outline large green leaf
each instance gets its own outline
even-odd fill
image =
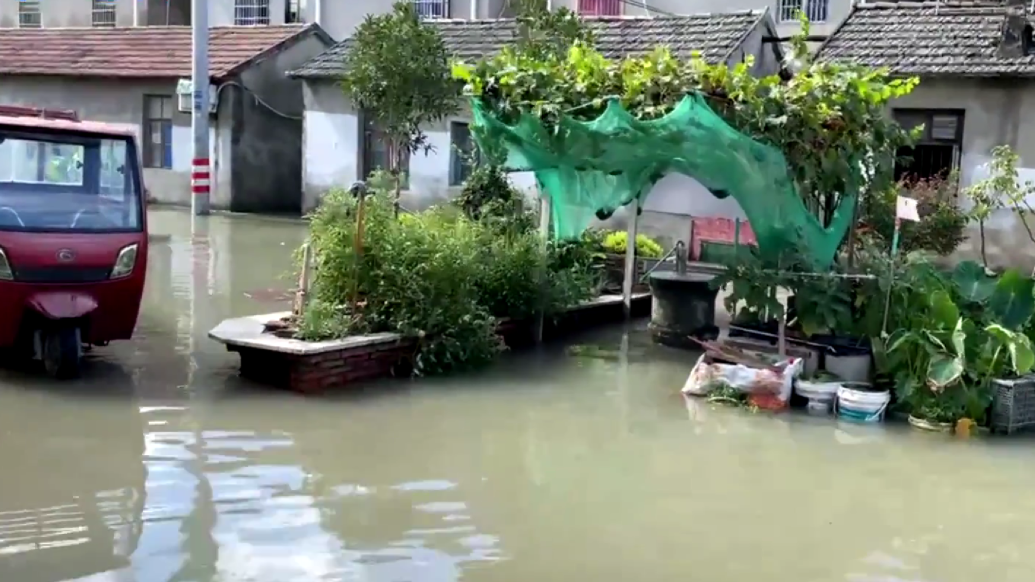
[[[965,319],[959,318],[952,333],[952,343],[957,357],[965,361],[966,348],[965,347],[967,336],[965,329]]]
[[[931,314],[938,326],[942,328],[951,328],[957,325],[960,318],[960,313],[958,308],[953,301],[949,293],[943,290],[937,290],[931,297]]]
[[[939,391],[957,381],[962,375],[964,368],[961,358],[951,356],[946,354],[940,354],[933,357],[929,363],[928,372],[928,382],[932,389]]]
[[[1019,272],[1013,269],[1005,271],[996,285],[988,304],[989,309],[1003,327],[1013,330],[1018,329],[1029,321],[1035,311],[1035,281],[1023,275]]]
[[[1012,368],[1018,374],[1025,374],[1035,368],[1035,352],[1032,347],[1031,341],[1026,335],[1012,331],[999,324],[992,324],[986,327],[986,331],[1008,350]]]
[[[994,278],[990,277],[983,266],[974,261],[963,261],[957,265],[953,272],[952,279],[964,299],[971,302],[982,303],[989,299],[995,290],[996,282]]]

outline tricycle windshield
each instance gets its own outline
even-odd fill
[[[0,231],[57,232],[113,232],[140,231],[143,225],[141,200],[135,150],[130,137],[110,136],[98,137],[23,129],[0,128]]]

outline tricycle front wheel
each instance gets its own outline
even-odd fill
[[[43,349],[42,358],[46,372],[51,376],[57,379],[70,379],[78,377],[81,372],[81,352],[80,331],[77,327],[67,326],[62,326],[46,332],[43,339]]]

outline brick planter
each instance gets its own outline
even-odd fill
[[[242,377],[264,384],[305,394],[319,394],[329,389],[344,387],[360,381],[397,376],[408,376],[412,371],[412,360],[417,348],[415,340],[391,333],[384,333],[319,342],[309,342],[281,337],[265,332],[265,323],[282,318],[286,313],[253,316],[224,321],[209,333],[210,337],[226,345],[227,349],[240,355]],[[606,296],[579,306],[564,314],[544,322],[544,338],[548,339],[603,323],[620,321],[623,316],[621,297]],[[497,332],[509,347],[518,348],[535,344],[534,320],[507,321],[500,321]],[[634,295],[633,316],[642,316],[650,313],[651,299],[649,294]]]
[[[229,350],[239,352],[241,360],[241,376],[265,384],[306,394],[317,394],[331,388],[369,379],[409,375],[412,368],[411,359],[415,351],[415,341],[407,339],[399,339],[386,342],[309,354],[280,353],[240,346],[228,346]]]

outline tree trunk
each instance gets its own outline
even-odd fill
[[[988,264],[987,260],[986,251],[985,229],[984,220],[980,220],[979,223],[980,248],[980,252],[983,264],[986,268]]]
[[[388,149],[390,172],[393,178],[394,193],[393,202],[395,216],[399,216],[400,210],[401,186],[401,161],[400,148],[398,144],[398,139],[389,139],[388,145]]]

